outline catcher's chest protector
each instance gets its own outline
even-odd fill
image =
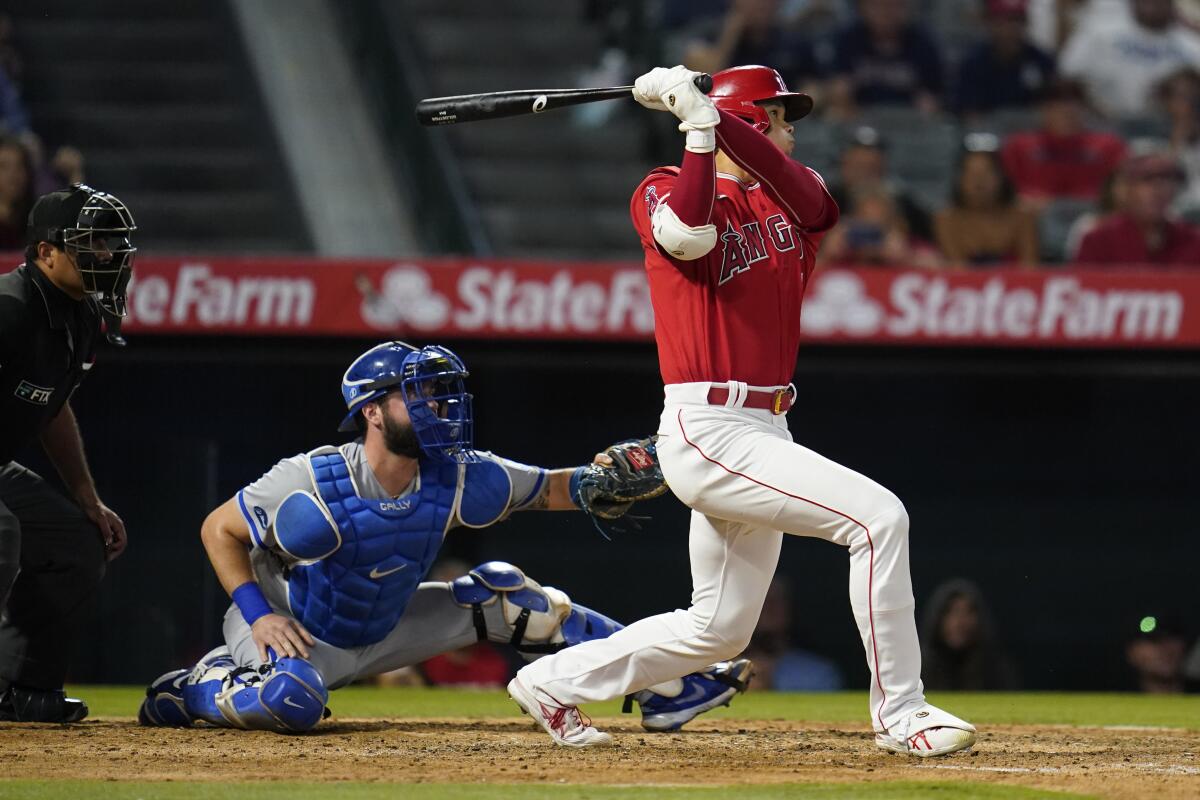
[[[397,623],[416,588],[432,564],[440,547],[459,492],[460,464],[421,462],[419,491],[398,499],[365,499],[358,497],[344,457],[332,447],[330,452],[309,456],[318,494],[339,529],[342,543],[334,553],[315,563],[293,567],[289,576],[289,603],[293,613],[313,635],[336,647],[349,648],[368,645],[383,640]]]

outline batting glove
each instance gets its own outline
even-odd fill
[[[715,148],[715,135],[712,129],[720,122],[719,115],[712,100],[695,86],[694,79],[701,74],[681,66],[669,68],[656,68],[638,78],[632,91],[636,100],[646,108],[669,111],[681,120],[679,129],[687,134],[687,149],[697,152],[712,152]]]

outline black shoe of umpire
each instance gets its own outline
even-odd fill
[[[88,714],[87,704],[80,699],[68,698],[63,690],[47,690],[11,685],[0,696],[0,721],[19,722],[71,723],[83,720]]]

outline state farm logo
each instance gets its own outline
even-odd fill
[[[831,272],[819,274],[805,301],[801,318],[802,331],[817,336],[844,333],[854,336],[869,336],[878,332],[882,326],[885,315],[883,307],[868,295],[861,279],[851,272]]]
[[[644,274],[638,269],[602,271],[603,280],[590,280],[567,269],[526,274],[518,270],[473,263],[458,272],[453,287],[444,294],[435,287],[429,271],[416,264],[399,264],[384,273],[377,290],[368,276],[358,275],[355,283],[362,296],[361,310],[363,321],[375,328],[387,330],[408,326],[431,331],[553,333],[575,334],[636,332],[643,335],[653,331],[653,313]]]
[[[129,321],[148,327],[195,325],[216,328],[254,326],[272,328],[304,327],[312,321],[317,292],[314,281],[306,277],[243,274],[229,275],[216,274],[208,263],[183,263],[175,274],[152,274],[132,279],[128,292]]]
[[[406,326],[424,329],[439,328],[447,323],[451,310],[451,302],[434,288],[429,274],[421,267],[409,264],[402,264],[389,269],[382,278],[380,288],[376,290],[368,276],[360,275],[356,278],[356,285],[363,297],[361,307],[362,318],[367,324],[379,329],[390,329]]]
[[[1014,341],[1104,340],[1121,341],[1171,341],[1178,337],[1184,314],[1184,297],[1178,291],[1140,287],[1088,286],[1077,276],[1054,276],[1038,282],[997,273],[982,283],[963,283],[936,274],[912,272],[883,276],[871,274],[872,285],[854,273],[836,270],[817,275],[802,313],[802,330],[815,338],[830,337],[912,339],[952,339]]]

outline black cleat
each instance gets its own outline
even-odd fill
[[[65,697],[63,690],[47,690],[12,685],[0,694],[0,721],[17,722],[70,723],[81,721],[88,716],[88,708],[85,702],[79,699]]]

